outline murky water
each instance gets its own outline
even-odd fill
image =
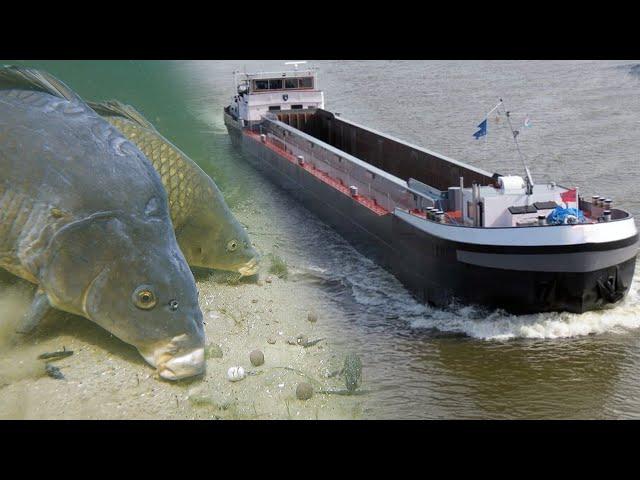
[[[610,310],[577,315],[563,313],[517,316],[459,306],[441,310],[418,304],[393,277],[354,250],[334,232],[251,168],[231,146],[222,121],[222,109],[233,94],[232,70],[278,70],[283,62],[226,61],[222,62],[24,62],[47,69],[88,99],[117,98],[135,105],[216,180],[233,209],[259,208],[263,216],[288,219],[297,228],[276,232],[248,224],[251,235],[273,237],[282,255],[297,273],[290,279],[293,296],[297,286],[314,287],[325,301],[324,319],[338,349],[358,351],[364,363],[364,386],[372,390],[363,415],[376,418],[640,418],[640,294],[637,280],[623,303]],[[549,181],[578,186],[582,195],[600,194],[613,197],[618,205],[640,215],[640,199],[636,192],[640,161],[640,76],[635,62],[449,62],[317,61],[328,108],[365,125],[496,172],[523,174],[505,125],[490,121],[487,140],[474,141],[472,134],[485,113],[502,97],[516,120],[529,116],[532,124],[519,138],[537,183]]]

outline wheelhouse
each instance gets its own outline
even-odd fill
[[[237,95],[234,98],[229,108],[230,115],[242,123],[258,122],[267,112],[295,110],[315,109],[324,107],[324,93],[318,88],[317,71],[313,69],[297,70],[282,72],[241,73],[236,72],[234,76]]]

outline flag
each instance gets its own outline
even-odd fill
[[[479,130],[475,133],[473,135],[476,139],[476,140],[483,136],[487,135],[487,119],[485,118],[478,126]]]
[[[566,203],[571,202],[575,202],[577,199],[577,190],[578,189],[575,188],[568,190],[567,191],[560,194],[562,201]]]

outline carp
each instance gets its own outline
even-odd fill
[[[125,342],[135,346],[146,361],[156,368],[160,377],[173,380],[204,373],[205,336],[195,279],[177,243],[169,214],[167,196],[159,176],[143,153],[108,122],[95,113],[80,97],[62,82],[47,73],[27,68],[0,66],[0,267],[39,286],[33,302],[18,329],[24,333],[32,331],[51,307],[88,318]]]
[[[243,276],[255,275],[258,270],[258,255],[252,246],[246,230],[236,219],[227,205],[221,192],[211,178],[189,157],[160,134],[152,124],[133,107],[114,100],[100,103],[88,102],[91,107],[114,126],[146,155],[160,175],[168,195],[171,217],[175,230],[178,243],[190,266],[238,272]]]

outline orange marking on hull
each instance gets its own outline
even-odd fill
[[[359,194],[352,196],[348,187],[344,185],[340,179],[335,179],[325,172],[318,169],[312,164],[305,162],[304,165],[299,165],[297,159],[294,155],[274,144],[268,140],[263,143],[260,138],[260,135],[250,131],[243,131],[243,134],[256,141],[262,143],[268,148],[297,166],[305,170],[320,180],[343,193],[380,216],[388,214],[388,210],[382,207],[373,199]]]

